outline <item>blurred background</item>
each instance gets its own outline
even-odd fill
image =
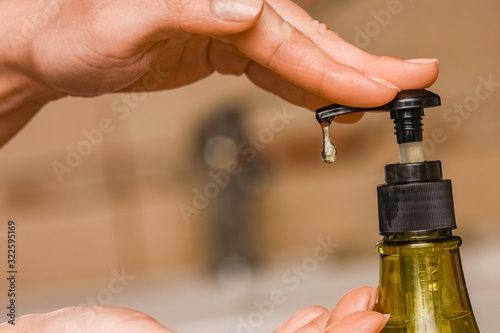
[[[356,125],[333,124],[332,135],[338,147],[338,160],[331,166],[320,161],[321,131],[311,112],[291,105],[253,86],[245,77],[214,76],[185,88],[149,94],[111,95],[89,99],[68,98],[49,105],[18,135],[0,151],[0,221],[16,220],[18,227],[18,314],[49,311],[71,305],[111,305],[131,307],[143,311],[180,333],[200,331],[251,333],[273,330],[300,308],[311,305],[333,306],[345,291],[361,285],[376,286],[378,279],[378,256],[374,248],[379,237],[375,186],[383,182],[383,164],[397,162],[397,148],[388,114],[368,114]],[[500,297],[500,199],[498,169],[500,141],[500,3],[495,0],[468,1],[354,0],[310,0],[301,3],[311,14],[345,39],[371,53],[402,58],[434,57],[440,60],[441,75],[431,89],[442,97],[443,106],[428,111],[423,123],[427,159],[441,159],[445,177],[452,179],[459,235],[465,240],[462,248],[463,262],[471,298],[482,332],[495,331],[496,297]],[[3,244],[6,232],[0,230]]]

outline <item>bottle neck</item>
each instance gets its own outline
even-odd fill
[[[383,241],[388,242],[403,242],[422,241],[442,239],[445,239],[453,236],[451,230],[431,230],[429,231],[416,232],[400,233],[391,233],[384,235]]]

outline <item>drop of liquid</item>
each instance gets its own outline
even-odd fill
[[[322,129],[323,135],[322,154],[322,158],[323,162],[330,164],[334,162],[336,159],[336,153],[337,151],[335,145],[331,139],[330,136],[330,128],[331,120],[330,122],[326,121],[324,121],[320,123]]]

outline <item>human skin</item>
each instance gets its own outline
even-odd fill
[[[276,94],[288,101],[312,110],[333,102],[362,107],[381,105],[391,100],[400,89],[414,89],[427,87],[437,79],[439,63],[434,59],[415,59],[407,61],[371,55],[345,42],[335,33],[309,16],[302,8],[287,0],[152,0],[146,3],[136,0],[1,0],[0,6],[0,146],[8,141],[47,103],[66,96],[96,96],[107,93],[131,91],[143,82],[151,69],[162,72],[162,81],[153,90],[171,89],[192,83],[215,72],[236,75],[244,74],[259,87]],[[338,118],[347,121],[359,119],[359,115],[351,117]]]
[[[245,75],[256,85],[292,103],[312,110],[333,102],[361,107],[371,107],[387,103],[401,90],[428,87],[437,79],[439,63],[434,59],[417,59],[405,60],[371,55],[345,42],[335,33],[309,16],[303,9],[288,0],[130,0],[0,0],[0,146],[9,141],[45,104],[67,96],[92,97],[108,93],[134,91],[138,86],[158,90],[177,88],[204,78],[215,72],[234,75]],[[150,318],[133,310],[118,308],[69,308],[47,315],[33,315],[19,318],[19,326],[0,325],[2,332],[55,332],[69,322],[76,322],[83,332],[105,332],[128,333],[151,327],[151,332],[171,332]],[[286,333],[299,327],[303,331],[353,332],[362,333],[378,332],[385,323],[385,317],[363,306],[372,290],[351,293],[352,299],[332,310],[314,307],[297,314],[276,332]],[[161,73],[161,81],[155,87],[143,85],[151,69]],[[91,327],[77,320],[87,311],[94,311],[96,320]],[[360,114],[336,118],[347,122],[359,119]]]
[[[36,314],[24,316],[17,319],[15,326],[6,323],[0,324],[0,332],[5,333],[97,333],[101,332],[112,333],[136,333],[140,332],[157,333],[175,333],[147,315],[131,309],[112,307],[73,307],[59,310],[46,314]],[[335,308],[329,310],[319,306],[304,308],[291,317],[287,322],[272,333],[377,333],[384,327],[388,318],[382,314],[372,311],[374,307],[376,298],[376,290],[368,287],[362,287],[353,290],[342,297]]]

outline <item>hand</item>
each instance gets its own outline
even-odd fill
[[[0,331],[6,333],[85,333],[96,332],[119,333],[136,333],[140,332],[157,333],[175,333],[160,324],[151,317],[131,309],[110,307],[73,307],[60,310],[47,314],[39,314],[24,316],[16,320],[16,326],[5,323],[0,325]],[[377,333],[382,329],[387,320],[383,315],[371,311],[375,304],[376,294],[374,288],[362,287],[347,293],[339,302],[335,308],[329,311],[321,307],[311,307],[303,309],[292,317],[273,333]]]
[[[376,299],[376,289],[366,287],[362,287],[352,290],[343,296],[335,308],[328,310],[322,307],[311,307],[303,309],[289,319],[286,323],[272,333],[375,333],[380,332],[387,322],[388,318],[382,314],[372,311],[375,305]]]
[[[0,2],[1,23],[0,44],[0,91],[1,142],[11,136],[29,120],[44,103],[65,96],[94,96],[117,91],[137,91],[170,89],[191,83],[207,76],[216,71],[223,74],[246,75],[255,84],[295,104],[312,109],[334,102],[363,107],[381,105],[391,100],[399,90],[427,87],[435,81],[438,73],[438,61],[431,59],[420,59],[408,61],[370,55],[345,42],[334,33],[310,17],[302,8],[287,0],[155,0],[147,2],[90,0],[51,0],[51,9],[47,8],[47,1],[16,0]]]
[[[36,314],[24,316],[16,319],[15,326],[7,323],[0,324],[0,331],[3,333],[98,333],[102,332],[111,333],[139,333],[143,332],[152,333],[176,333],[166,328],[162,325],[152,318],[140,312],[131,309],[114,307],[71,307],[44,314]]]

